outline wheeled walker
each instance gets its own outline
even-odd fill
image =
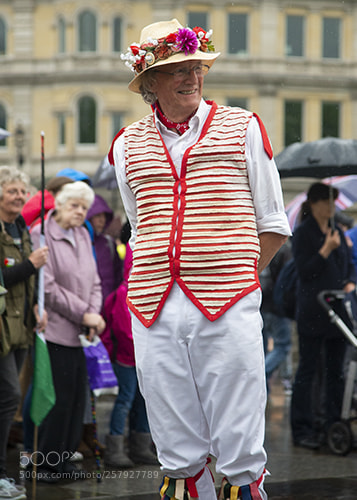
[[[354,407],[357,401],[355,391],[357,368],[357,296],[356,291],[348,293],[338,290],[326,290],[318,293],[318,300],[329,316],[331,323],[335,324],[344,335],[353,347],[349,361],[344,390],[341,414],[341,418],[330,426],[327,432],[327,443],[331,451],[338,455],[345,455],[350,452],[354,444],[354,437],[352,429],[352,423],[357,420],[357,408]],[[352,330],[335,311],[333,305],[338,301],[342,301],[351,324]]]

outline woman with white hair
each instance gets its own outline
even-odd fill
[[[2,316],[2,328],[0,332],[0,482],[0,498],[26,498],[24,491],[15,486],[12,481],[8,480],[6,472],[6,454],[9,431],[21,398],[21,391],[18,377],[20,370],[33,339],[33,330],[37,320],[39,330],[45,326],[45,314],[43,323],[37,313],[37,307],[34,302],[35,275],[38,269],[45,264],[48,252],[47,246],[32,252],[32,245],[25,221],[21,215],[22,209],[26,201],[29,183],[28,176],[15,168],[4,166],[0,168],[0,265],[6,291],[6,309]]]
[[[100,313],[102,300],[101,285],[92,251],[92,245],[88,231],[83,225],[89,208],[94,199],[94,192],[85,182],[78,181],[64,186],[57,196],[55,209],[49,212],[45,225],[45,236],[49,251],[49,257],[44,270],[45,304],[48,315],[48,324],[45,335],[50,356],[57,402],[40,427],[39,440],[39,449],[43,454],[45,461],[38,469],[38,479],[53,483],[64,474],[68,478],[73,472],[73,480],[79,476],[75,465],[68,460],[76,450],[81,439],[87,377],[86,362],[79,338],[84,329],[88,329],[90,338],[104,330],[105,323]],[[39,246],[40,228],[34,227],[32,235],[34,245]]]

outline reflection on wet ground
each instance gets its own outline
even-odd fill
[[[327,447],[314,452],[292,446],[289,424],[289,410],[290,396],[286,395],[279,380],[275,380],[271,388],[267,413],[266,444],[268,459],[267,468],[272,475],[266,479],[266,488],[270,500],[323,500],[327,499],[350,500],[357,500],[357,450],[356,446],[346,457],[333,455]],[[88,472],[88,480],[73,482],[65,481],[52,485],[38,484],[36,490],[36,500],[112,500],[116,499],[137,500],[159,500],[158,490],[161,480],[160,467],[150,466],[143,466],[124,471],[102,469],[102,481],[97,483],[96,474],[96,465],[93,459],[86,459],[82,465]],[[108,423],[113,401],[109,396],[99,398],[97,405],[97,417],[99,438],[103,443],[108,427]],[[18,465],[20,449],[10,448],[9,453],[9,475],[19,480],[19,470]],[[28,499],[34,500],[31,483],[26,482]],[[221,478],[216,475],[217,488]],[[357,438],[357,429],[355,425],[354,434]]]

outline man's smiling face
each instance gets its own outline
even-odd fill
[[[159,71],[156,71],[155,82],[152,87],[152,91],[156,94],[158,100],[161,108],[166,117],[175,122],[184,122],[198,107],[202,96],[204,75],[202,74],[197,75],[193,70],[201,65],[201,61],[191,61],[159,66]],[[173,73],[177,74],[180,69],[184,70],[182,76],[175,76]]]

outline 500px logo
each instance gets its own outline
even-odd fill
[[[22,468],[32,465],[40,466],[44,464],[54,467],[60,463],[70,459],[74,454],[71,452],[65,451],[60,454],[58,452],[52,451],[45,454],[39,451],[34,452],[30,454],[21,450],[20,455],[20,463]]]

